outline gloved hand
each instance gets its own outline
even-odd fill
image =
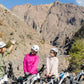
[[[13,40],[10,42],[14,45],[16,41],[14,40]]]
[[[25,75],[29,75],[29,73],[27,72],[25,72]]]

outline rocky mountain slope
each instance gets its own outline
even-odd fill
[[[27,25],[21,20],[7,9],[1,5],[0,6],[0,33],[1,31],[3,41],[7,42],[6,43],[11,40],[13,39],[16,40],[16,45],[14,47],[12,52],[9,56],[5,57],[5,64],[7,64],[6,62],[12,61],[13,63],[14,72],[18,72],[15,70],[17,70],[17,66],[21,65],[20,66],[20,69],[21,67],[20,72],[22,69],[22,74],[23,72],[22,66],[24,55],[28,52],[29,52],[30,49],[32,45],[37,44],[39,45],[38,40],[39,42],[39,39],[38,34],[34,31],[33,30],[30,26]]]
[[[49,56],[50,47],[51,49],[53,46],[45,42],[43,42],[38,33],[34,30],[21,19],[17,16],[14,14],[9,10],[0,4],[0,38],[2,38],[2,40],[6,43],[11,40],[13,39],[16,40],[16,44],[15,44],[13,49],[11,53],[12,54],[10,54],[6,57],[5,58],[5,64],[7,65],[10,60],[13,64],[14,73],[16,76],[20,76],[23,75],[23,59],[26,53],[29,53],[32,46],[32,45],[36,44],[39,45],[40,49],[39,54],[38,52],[39,60],[39,67],[37,68],[40,68],[42,64],[45,64],[46,57]],[[60,53],[58,54],[59,56],[59,60],[65,59],[64,60],[60,62],[60,66],[59,69],[61,72],[61,70],[66,68],[66,62],[65,58],[61,57],[63,58],[60,57]],[[17,67],[19,67],[19,70],[17,70]]]
[[[21,18],[29,25],[39,32],[42,24],[45,20],[47,16],[48,12],[48,11],[50,8],[52,4],[46,5],[39,5],[33,6],[29,4],[24,5],[18,6],[18,5],[13,7],[12,9],[11,7],[11,11],[17,15]]]
[[[66,49],[75,33],[76,32],[78,31],[80,27],[82,22],[84,19],[84,7],[80,7],[73,4],[74,3],[68,4],[62,4],[61,2],[57,1],[53,2],[55,3],[44,5],[39,5],[33,6],[29,4],[24,5],[20,6],[16,6],[11,9],[11,11],[15,13],[15,14],[21,18],[28,24],[32,26],[32,28],[36,30],[36,32],[37,30],[41,38],[45,41],[47,41],[47,42],[60,48],[64,48]],[[26,12],[21,12],[24,11]]]

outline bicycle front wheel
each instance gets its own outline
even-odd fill
[[[79,80],[80,84],[84,84],[84,80],[80,80],[80,82]]]
[[[48,84],[43,80],[37,79],[39,80],[35,80],[33,84]]]
[[[61,84],[71,84],[71,83],[69,78],[65,78],[62,82]]]

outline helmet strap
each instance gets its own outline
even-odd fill
[[[30,52],[30,55],[35,55],[37,54],[32,54],[32,52]]]

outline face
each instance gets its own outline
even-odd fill
[[[3,49],[2,47],[2,52],[3,54],[6,50],[5,46]]]
[[[51,50],[50,53],[50,57],[55,57],[54,53],[55,52]]]
[[[0,52],[1,54],[1,50],[0,48]]]
[[[32,49],[31,48],[31,52],[34,56],[35,55],[38,53]]]

